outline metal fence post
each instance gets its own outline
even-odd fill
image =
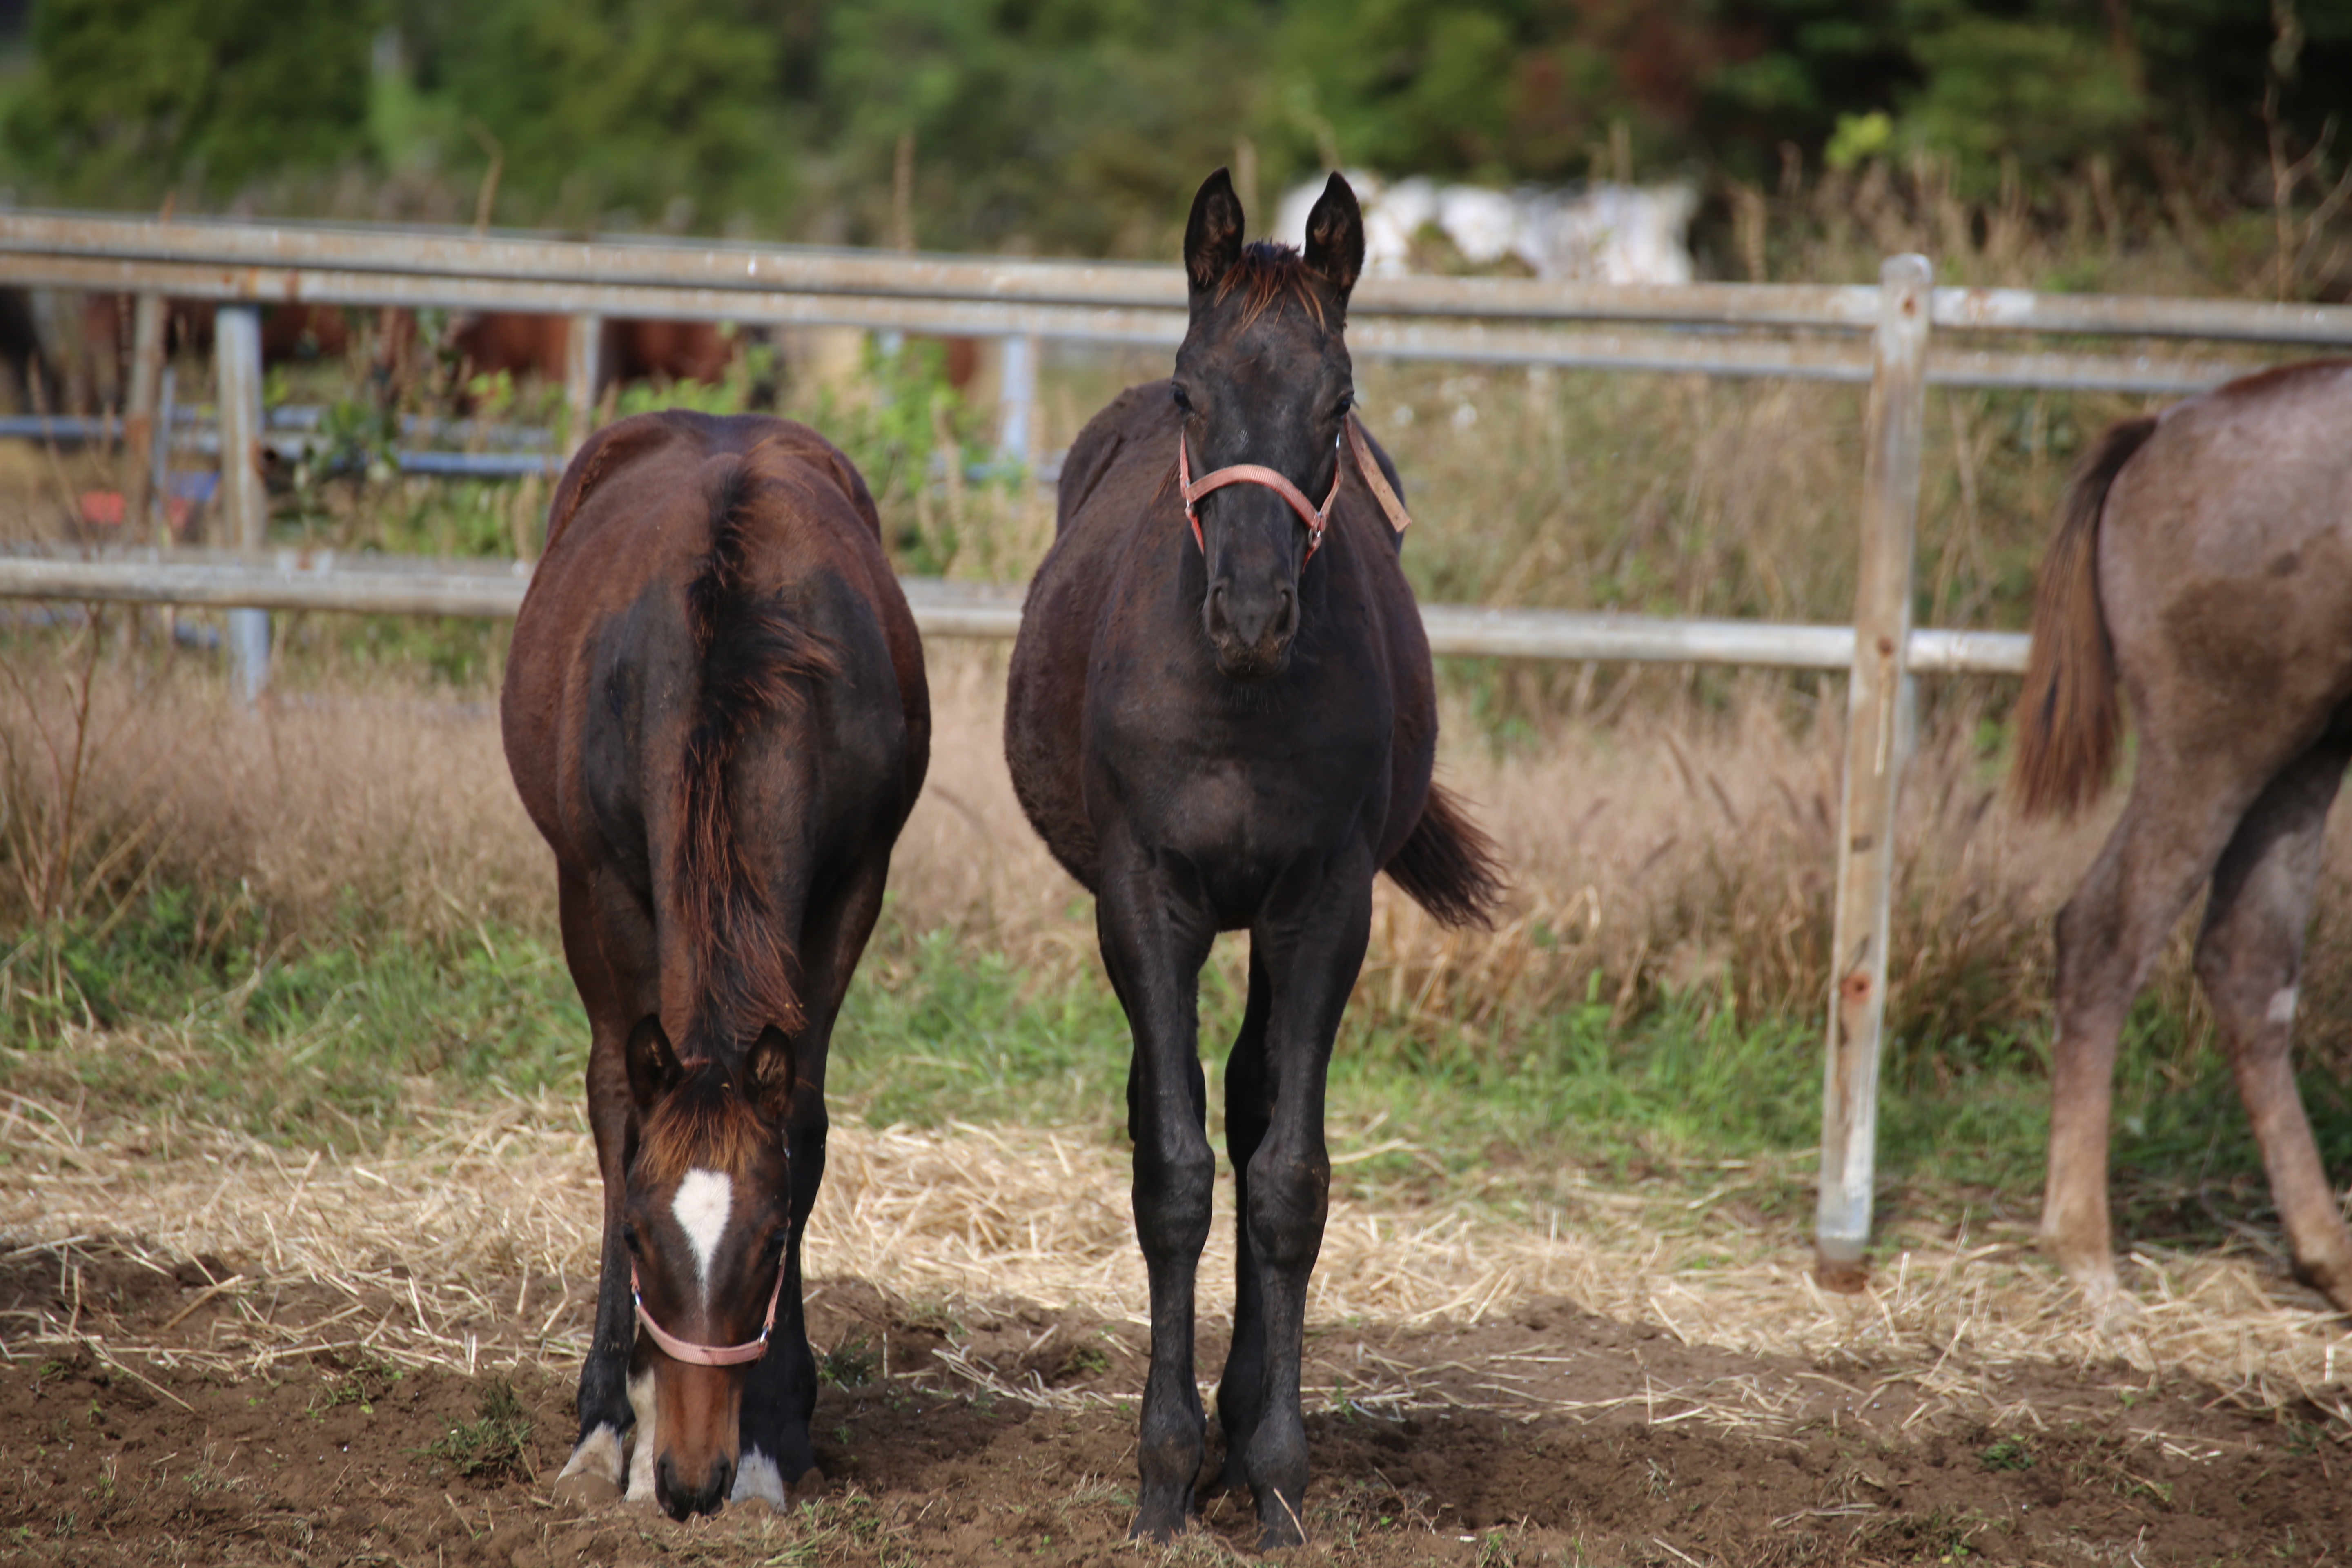
[[[997,457],[1000,464],[1018,464],[1025,470],[1034,468],[1034,426],[1039,342],[1034,334],[1020,333],[1003,338],[1000,393],[1000,427]]]
[[[593,430],[603,331],[603,317],[593,314],[574,314],[571,319],[566,357],[566,402],[568,419],[563,448],[566,463],[581,448]]]
[[[161,546],[170,544],[168,523],[156,493],[152,461],[164,351],[165,303],[162,295],[147,291],[137,296],[134,304],[130,383],[125,400],[124,451],[131,468],[128,478],[127,531],[133,536],[149,532]]]
[[[221,462],[221,494],[233,548],[244,552],[258,552],[266,542],[267,499],[262,471],[263,384],[258,308],[249,305],[224,305],[215,314],[215,344]],[[226,615],[233,690],[241,705],[255,702],[267,683],[270,637],[269,612],[237,608]]]
[[[1904,254],[1885,260],[1868,414],[1849,724],[1839,837],[1816,1240],[1818,1278],[1832,1289],[1860,1289],[1872,1214],[1878,1070],[1885,1005],[1897,805],[1909,740],[1905,708],[1933,270],[1926,257]]]

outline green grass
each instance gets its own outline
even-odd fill
[[[93,1101],[130,1116],[228,1125],[292,1147],[367,1148],[399,1131],[421,1101],[457,1102],[499,1089],[577,1092],[587,1027],[559,953],[528,931],[487,927],[439,944],[373,930],[355,910],[331,943],[276,943],[252,910],[166,889],[145,896],[109,928],[20,932],[0,955],[0,1089]],[[1601,999],[1484,1029],[1400,1015],[1361,1000],[1350,1014],[1330,1073],[1334,1152],[1405,1144],[1340,1166],[1342,1189],[1466,1195],[1530,1215],[1590,1182],[1692,1194],[1722,1185],[1732,1167],[1761,1214],[1797,1220],[1808,1208],[1820,1103],[1821,1026],[1811,1018],[1740,1019],[1718,994],[1685,994],[1625,1022]],[[835,1111],[878,1124],[1048,1124],[1090,1130],[1108,1144],[1124,1142],[1129,1036],[1107,982],[1088,959],[1024,968],[1002,952],[945,931],[912,932],[886,914],[836,1035],[828,1081]],[[1891,1051],[1881,1109],[1880,1164],[1889,1213],[1948,1217],[1958,1208],[2032,1214],[2041,1183],[2047,1090],[2038,1051],[2018,1044],[1998,1052]],[[2266,1210],[2258,1161],[2222,1063],[2183,1044],[2185,1025],[2149,999],[2135,1016],[2119,1067],[2116,1165],[2121,1216],[2140,1237],[2210,1239]],[[1227,938],[1202,975],[1202,1015],[1213,1136],[1222,1142],[1222,1060],[1241,1014],[1242,942]],[[2303,1082],[2331,1168],[2352,1161],[2352,1097],[2320,1072]]]

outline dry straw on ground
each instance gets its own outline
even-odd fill
[[[227,1133],[86,1121],[66,1108],[10,1097],[0,1118],[16,1159],[0,1177],[0,1225],[17,1249],[69,1258],[73,1247],[133,1238],[130,1255],[163,1272],[188,1257],[215,1259],[219,1309],[196,1343],[141,1343],[92,1305],[11,1333],[16,1353],[79,1342],[119,1363],[147,1359],[244,1375],[320,1352],[473,1370],[507,1365],[577,1366],[593,1310],[600,1205],[588,1135],[569,1104],[514,1100],[427,1117],[414,1137],[364,1157],[301,1158]],[[1982,1413],[2004,1406],[2003,1378],[2028,1363],[2116,1367],[2118,1380],[2183,1373],[2267,1408],[2302,1398],[2336,1409],[2352,1369],[2352,1331],[2336,1316],[2279,1303],[2258,1271],[2239,1258],[2139,1258],[2137,1311],[2102,1325],[2044,1266],[2005,1242],[1888,1259],[1864,1296],[1828,1297],[1811,1285],[1802,1236],[1694,1214],[1688,1205],[1595,1190],[1539,1229],[1514,1226],[1477,1205],[1397,1211],[1335,1202],[1310,1299],[1310,1321],[1473,1322],[1536,1300],[1562,1298],[1605,1317],[1661,1327],[1685,1342],[1795,1359],[1859,1383],[1903,1384],[1921,1409]],[[856,1279],[944,1313],[992,1300],[1073,1309],[1141,1325],[1145,1278],[1128,1215],[1126,1159],[1095,1140],[1051,1130],[876,1129],[850,1122],[835,1127],[827,1182],[808,1233],[809,1276]],[[1213,1233],[1204,1265],[1206,1310],[1226,1300],[1233,1264],[1229,1224]],[[1356,1402],[1407,1396],[1409,1385],[1376,1370],[1351,1375]],[[1336,1140],[1340,1162],[1394,1142],[1374,1129]],[[1531,1396],[1497,1387],[1496,1407],[1531,1413]]]

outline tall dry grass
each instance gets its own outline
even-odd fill
[[[1441,767],[1499,840],[1515,884],[1507,915],[1495,931],[1444,931],[1383,883],[1356,1009],[1381,1025],[1452,1037],[1465,1025],[1507,1051],[1517,1023],[1598,999],[1626,1022],[1667,1001],[1748,1018],[1813,1016],[1825,994],[1842,708],[1829,703],[1793,723],[1785,689],[1757,677],[1717,709],[1695,703],[1564,723],[1537,743],[1499,752],[1456,721]],[[101,922],[160,885],[251,905],[276,942],[331,942],[375,930],[442,939],[518,926],[553,942],[552,866],[509,786],[491,706],[429,700],[383,688],[281,694],[256,713],[236,710],[211,674],[118,648],[95,668],[75,865],[79,920]],[[1906,791],[1891,1004],[1896,1034],[1928,1052],[2031,1032],[2047,1014],[2048,915],[2068,892],[2116,807],[2070,828],[2020,825],[2003,799],[1998,759],[1980,752],[1982,702],[1956,700],[1928,721]],[[931,646],[936,726],[931,781],[897,850],[888,918],[909,933],[950,928],[964,943],[1010,953],[1039,986],[1097,974],[1090,900],[1049,858],[1020,814],[1000,753],[1003,649]],[[2346,1047],[2340,956],[2352,926],[2351,874],[2327,879],[2316,925],[2305,1047],[2340,1054]],[[28,929],[26,827],[56,817],[56,776],[21,765],[10,772],[0,929]],[[0,715],[8,756],[31,756],[36,717],[57,733],[72,710],[71,665],[12,649],[36,705],[16,700]],[[2158,982],[2171,1006],[2191,1011],[2185,927]],[[2330,859],[2352,874],[2352,849],[2337,834]]]

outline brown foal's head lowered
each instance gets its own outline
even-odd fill
[[[629,1083],[642,1131],[630,1159],[622,1214],[638,1331],[631,1379],[633,1403],[638,1405],[638,1463],[649,1475],[656,1502],[675,1518],[718,1510],[728,1498],[739,1461],[741,1402],[750,1367],[765,1356],[783,1280],[791,1225],[788,1140],[793,1071],[785,1036],[769,1028],[731,1073],[709,1059],[680,1060],[656,1021],[648,1018],[635,1031],[628,1052]]]

